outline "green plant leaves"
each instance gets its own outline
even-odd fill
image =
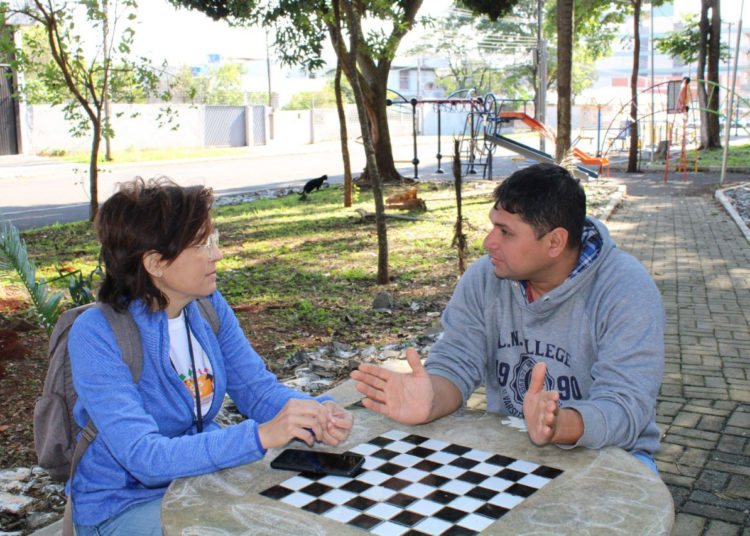
[[[0,219],[0,253],[8,260],[8,264],[18,273],[31,298],[34,307],[48,333],[50,333],[62,310],[65,293],[57,291],[54,292],[47,287],[47,281],[42,276],[37,281],[35,263],[29,259],[25,242],[21,239],[18,231],[11,223]]]

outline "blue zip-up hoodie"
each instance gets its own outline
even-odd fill
[[[131,505],[163,496],[170,482],[176,478],[206,473],[255,461],[265,455],[258,436],[258,424],[272,419],[291,398],[312,398],[280,384],[248,342],[232,310],[217,290],[209,298],[221,320],[218,338],[193,301],[186,308],[191,331],[209,357],[214,376],[214,397],[210,410],[203,417],[203,432],[198,434],[194,416],[194,400],[174,370],[169,355],[168,319],[165,311],[152,312],[142,300],[131,302],[129,309],[140,332],[143,355],[141,379],[135,384],[106,318],[98,309],[92,308],[81,315],[71,328],[68,344],[74,383],[78,398],[74,411],[76,422],[83,427],[91,417],[98,429],[98,434],[79,463],[71,486],[74,522],[81,525],[96,525],[118,514]],[[238,408],[249,419],[223,429],[213,420],[221,408],[225,393],[229,394]]]

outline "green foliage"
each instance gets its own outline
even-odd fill
[[[590,88],[598,76],[595,70],[594,58],[587,54],[590,52],[585,48],[575,47],[573,53],[571,81],[571,96],[580,95],[586,88]],[[556,48],[551,48],[549,52],[549,58],[548,69],[550,85],[552,88],[556,86],[555,82],[557,74],[557,57]]]
[[[92,130],[92,110],[101,110],[105,99],[111,102],[145,102],[152,94],[164,99],[170,96],[160,85],[160,71],[149,59],[132,55],[135,32],[132,26],[120,28],[123,22],[133,25],[138,4],[133,0],[78,0],[57,8],[48,6],[41,2],[28,2],[28,6],[14,11],[7,2],[0,3],[0,9],[9,13],[22,13],[39,24],[23,28],[21,46],[15,47],[9,39],[0,45],[4,53],[13,53],[12,69],[23,72],[25,81],[19,88],[19,97],[30,103],[46,103],[63,108],[66,119],[71,122],[71,133],[75,136],[83,136]],[[102,118],[102,135],[111,138],[114,134],[108,118]],[[83,15],[85,22],[80,28],[76,26]],[[53,36],[54,49],[50,44],[50,31]],[[95,36],[98,45],[91,44]]]
[[[24,74],[30,85],[22,84],[19,88],[19,97],[37,101],[44,100],[54,106],[61,106],[65,118],[70,124],[70,131],[73,136],[83,136],[93,131],[92,149],[89,167],[91,192],[90,209],[92,219],[98,209],[97,168],[98,150],[102,138],[111,139],[115,134],[106,108],[109,102],[139,102],[152,95],[166,102],[172,97],[169,90],[161,87],[160,72],[148,58],[135,56],[132,52],[135,33],[133,26],[138,6],[136,0],[71,0],[67,2],[32,0],[23,3],[0,0],[0,12],[7,18],[19,17],[37,24],[42,31],[35,29],[25,33],[21,46],[17,47],[10,36],[0,37],[0,51],[9,57],[12,70]],[[161,110],[159,123],[176,128],[173,109],[166,107]]]
[[[227,63],[210,69],[208,74],[194,74],[188,66],[182,66],[172,77],[172,86],[174,94],[179,96],[188,101],[199,104],[218,105],[245,105],[249,100],[249,95],[245,93],[242,87],[242,79],[244,71],[244,65],[237,63]],[[264,99],[258,103],[267,104],[267,93],[263,93]]]
[[[688,65],[697,61],[700,47],[700,35],[699,20],[696,15],[690,14],[684,20],[681,29],[665,33],[665,37],[654,39],[655,47],[658,51],[680,61],[684,64]],[[728,61],[730,57],[729,47],[723,41],[720,46],[720,59],[724,61]]]
[[[447,58],[450,67],[438,71],[438,82],[446,87],[448,93],[461,89],[474,89],[481,95],[492,92],[502,98],[534,100],[537,86],[537,69],[533,54],[537,37],[537,0],[517,0],[508,7],[509,12],[496,20],[475,17],[459,11],[437,19],[426,19],[422,21],[430,30],[420,43],[408,52],[413,55]],[[622,17],[601,5],[591,7],[600,18],[595,24],[592,16],[577,16],[577,45],[574,51],[572,94],[576,94],[591,86],[596,78],[594,63],[596,59],[608,53]],[[556,79],[556,52],[554,45],[548,52],[548,87],[552,87]],[[544,33],[549,42],[555,44],[556,27],[549,22],[555,20],[548,5]],[[515,45],[518,39],[532,44],[524,47]],[[473,6],[474,12],[487,14],[486,10]]]
[[[291,313],[293,320],[309,323],[316,323],[321,325],[325,325],[331,323],[331,314],[324,308],[314,306],[312,302],[306,299],[303,299],[296,302],[293,307]]]
[[[65,279],[68,281],[68,291],[70,298],[70,305],[74,307],[94,302],[96,298],[94,291],[94,280],[103,278],[103,273],[100,262],[87,276],[84,276],[82,270],[78,269],[71,272],[64,272],[58,268],[59,277],[55,279]],[[54,279],[49,282],[56,281]]]
[[[495,55],[494,51],[482,46],[482,42],[485,38],[503,33],[502,22],[484,23],[480,20],[463,12],[452,11],[444,17],[433,19],[424,19],[420,22],[428,29],[417,45],[408,51],[411,56],[436,57],[447,59],[448,67],[437,70],[437,83],[443,85],[449,94],[460,89],[475,89],[480,96],[490,92],[496,92],[491,80],[499,81],[507,74],[498,70],[499,55]],[[505,50],[512,56],[514,52]]]
[[[257,105],[269,105],[269,96],[268,92],[259,92],[247,92],[247,103]]]
[[[727,166],[730,167],[747,168],[750,163],[750,144],[744,144],[742,145],[732,145],[731,149],[728,153]],[[718,168],[722,165],[723,153],[723,148],[714,148],[710,149],[703,149],[698,152],[699,166],[712,166]],[[749,129],[744,128],[746,135]],[[739,127],[742,133],[743,127]]]
[[[459,0],[458,4],[466,7],[476,14],[483,14],[488,16],[490,20],[495,21],[509,13],[517,2],[517,0]]]
[[[242,86],[243,65],[235,63],[230,63],[219,66],[217,69],[212,69],[209,81],[206,98],[206,103],[210,105],[244,105],[246,101]]]
[[[322,90],[296,93],[292,98],[283,108],[285,110],[310,110],[313,106],[316,108],[322,108],[326,107],[331,108],[336,106],[336,100],[333,80],[330,80]],[[345,105],[354,103],[353,93],[348,81],[342,78],[342,99]]]
[[[617,37],[619,27],[632,12],[632,6],[630,0],[574,0],[574,22],[573,40],[575,49],[584,48],[586,56],[595,60],[609,54]],[[547,2],[544,18],[544,34],[549,38],[556,35],[557,19],[556,2]],[[653,0],[658,5],[662,4],[664,0]]]
[[[46,330],[50,333],[56,322],[62,310],[64,293],[58,291],[54,292],[49,289],[45,278],[41,277],[37,280],[35,263],[29,259],[26,243],[21,239],[17,229],[11,223],[0,219],[0,253],[9,260],[9,265],[15,270],[20,277],[31,298],[34,308]]]

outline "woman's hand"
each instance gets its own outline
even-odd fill
[[[309,446],[313,446],[314,442],[323,438],[329,425],[330,415],[330,409],[314,400],[290,399],[274,418],[269,421],[258,426],[258,432],[261,444],[266,449],[282,447],[295,438],[305,442]]]
[[[332,446],[336,446],[347,438],[353,425],[353,415],[339,406],[334,401],[325,401],[322,405],[328,411],[328,416],[321,436],[317,436],[319,440]]]

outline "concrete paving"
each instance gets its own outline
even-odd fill
[[[670,175],[667,184],[659,173],[632,177],[618,173],[614,180],[627,185],[628,193],[623,203],[610,217],[608,225],[618,246],[639,258],[654,278],[662,294],[667,315],[665,376],[657,406],[657,421],[663,433],[662,446],[656,458],[661,475],[673,495],[676,513],[673,535],[750,535],[750,245],[723,207],[711,197],[719,179],[717,174],[688,174],[688,182]],[[750,181],[746,174],[727,177],[730,182]]]

